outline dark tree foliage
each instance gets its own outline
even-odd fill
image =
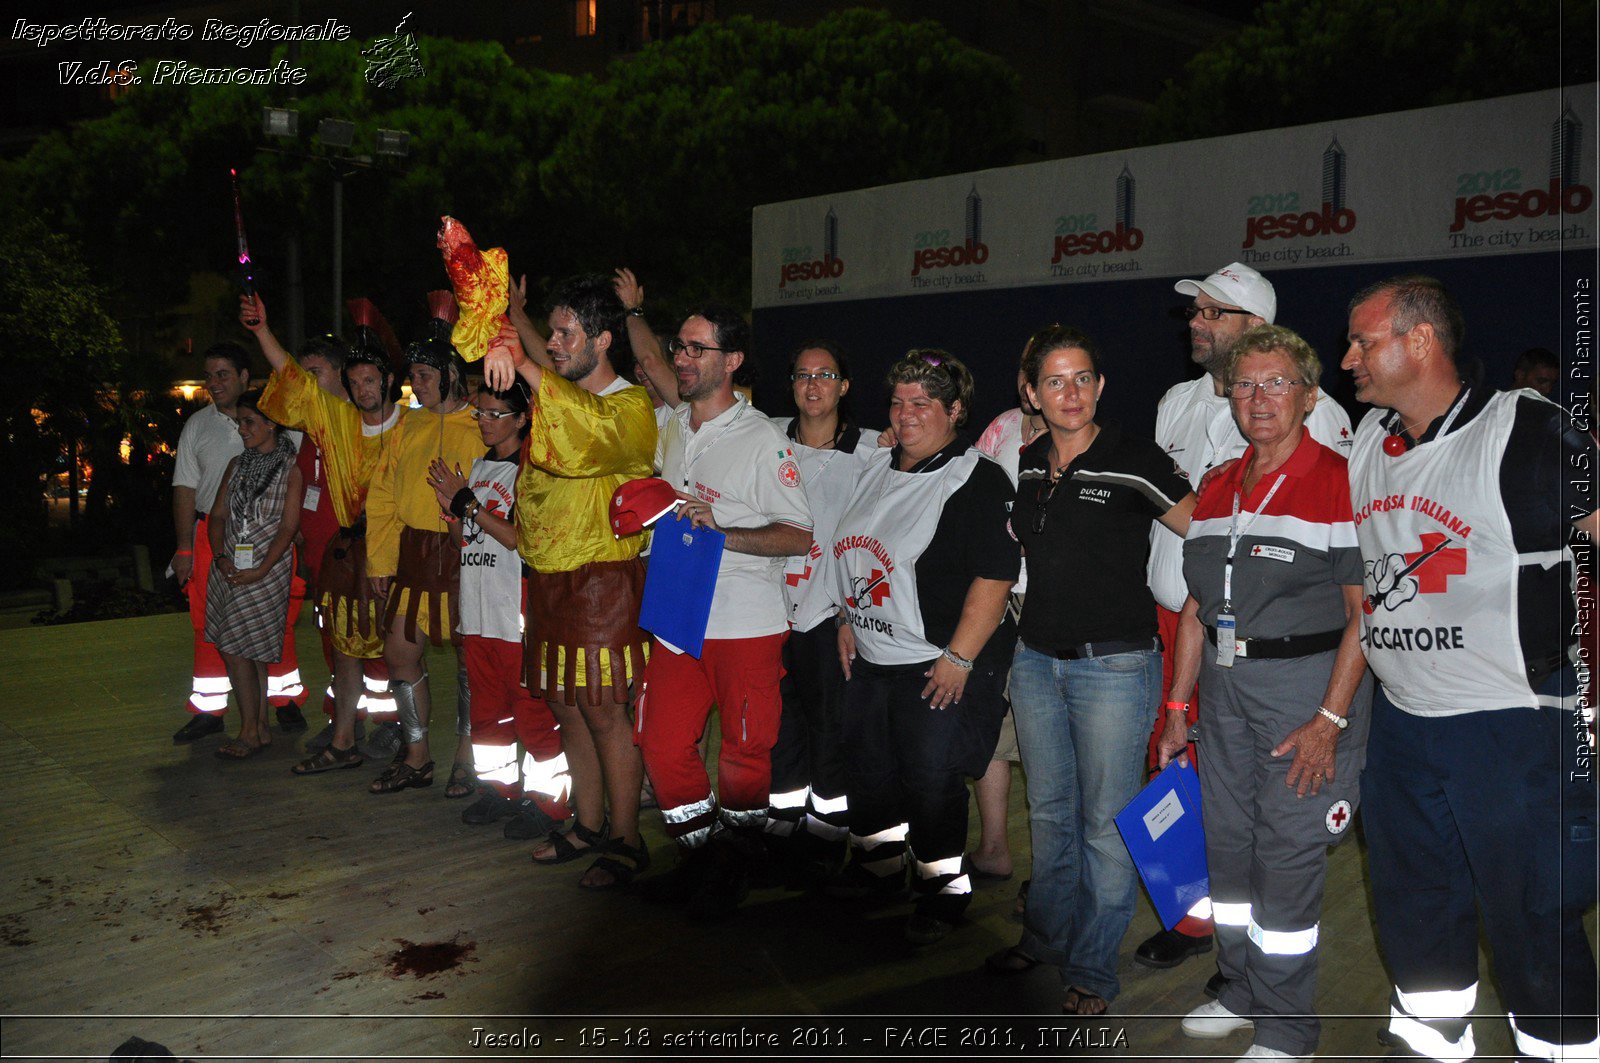
[[[1169,84],[1144,129],[1144,141],[1159,143],[1453,103],[1593,81],[1596,75],[1595,0],[1288,0],[1271,0],[1260,7],[1253,24],[1195,56],[1181,81]]]

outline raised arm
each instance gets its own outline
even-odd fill
[[[638,365],[662,398],[670,407],[675,408],[681,404],[675,373],[670,362],[665,356],[655,334],[644,317],[631,312],[643,305],[644,290],[630,269],[624,267],[616,270],[614,286],[625,308],[630,311],[626,319],[628,337]]]
[[[254,335],[265,357],[274,371],[281,370],[290,359],[289,353],[280,343],[269,327],[264,303],[258,292],[252,295],[241,295],[239,304],[241,325]]]

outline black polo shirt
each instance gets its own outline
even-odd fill
[[[1189,483],[1155,442],[1123,433],[1118,423],[1105,423],[1087,450],[1070,464],[1052,490],[1050,475],[1052,436],[1047,432],[1022,452],[1011,524],[1024,550],[1028,572],[1028,586],[1020,627],[1020,639],[1042,652],[1053,653],[1084,643],[1151,640],[1157,633],[1155,604],[1146,581],[1150,524],[1190,494]]]

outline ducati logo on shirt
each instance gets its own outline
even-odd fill
[[[1370,616],[1380,607],[1393,612],[1420,594],[1441,594],[1447,592],[1449,576],[1466,573],[1468,550],[1453,545],[1454,539],[1437,531],[1420,535],[1420,548],[1414,552],[1392,553],[1366,563],[1366,585],[1370,590],[1363,600],[1363,611]]]

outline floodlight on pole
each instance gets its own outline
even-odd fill
[[[378,129],[376,133],[376,146],[375,151],[377,155],[399,158],[406,157],[409,153],[409,144],[410,136],[409,131],[385,129]]]
[[[263,135],[287,138],[298,137],[298,112],[292,109],[264,107],[262,117]]]
[[[325,146],[344,149],[352,146],[356,128],[354,122],[340,119],[324,119],[319,122],[316,139]]]

